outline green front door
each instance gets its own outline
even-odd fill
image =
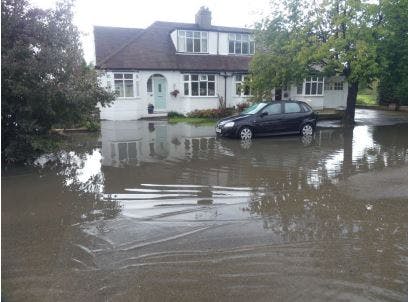
[[[155,79],[154,82],[154,97],[155,105],[154,103],[155,109],[166,109],[166,91],[167,91],[166,87],[166,83],[165,79]]]

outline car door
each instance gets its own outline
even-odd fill
[[[282,116],[282,102],[275,102],[268,105],[259,112],[256,121],[258,132],[263,134],[270,133],[280,132],[282,128],[281,122]]]
[[[299,131],[300,127],[301,124],[305,114],[302,110],[299,104],[295,102],[284,102],[284,112],[282,120],[283,127],[283,131],[288,132],[294,132]]]

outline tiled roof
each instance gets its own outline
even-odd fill
[[[197,24],[166,22],[156,22],[144,30],[102,27],[95,27],[96,67],[103,69],[128,69],[151,70],[210,71],[244,71],[248,70],[248,66],[251,56],[242,56],[226,55],[176,54],[176,50],[171,40],[170,33],[176,29],[200,29]],[[212,26],[207,30],[216,31],[250,33],[251,29],[228,27]],[[98,40],[102,38],[102,42]]]
[[[132,38],[138,36],[144,29],[132,28],[106,27],[102,26],[94,26],[94,33],[95,47],[96,65],[103,59],[104,59],[109,55],[113,53],[117,50]]]

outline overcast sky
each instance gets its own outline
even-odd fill
[[[74,22],[82,33],[82,40],[85,57],[88,62],[94,61],[93,29],[93,25],[128,27],[145,28],[155,21],[169,21],[194,23],[194,18],[196,13],[201,6],[206,6],[212,11],[212,24],[223,26],[250,27],[263,16],[267,14],[269,6],[269,0],[170,0],[90,0],[77,0],[75,7],[75,15]],[[43,8],[51,8],[55,7],[56,0],[28,0],[35,6]]]

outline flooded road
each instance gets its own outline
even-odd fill
[[[77,134],[72,137],[71,147],[55,154],[45,155],[36,160],[36,166],[4,171],[2,181],[2,295],[5,301],[408,301],[408,116],[394,113],[384,116],[372,111],[356,113],[357,126],[346,130],[330,122],[321,123],[313,139],[294,136],[256,139],[251,142],[215,138],[213,126],[197,127],[185,124],[170,124],[162,121],[102,122],[101,135]]]

